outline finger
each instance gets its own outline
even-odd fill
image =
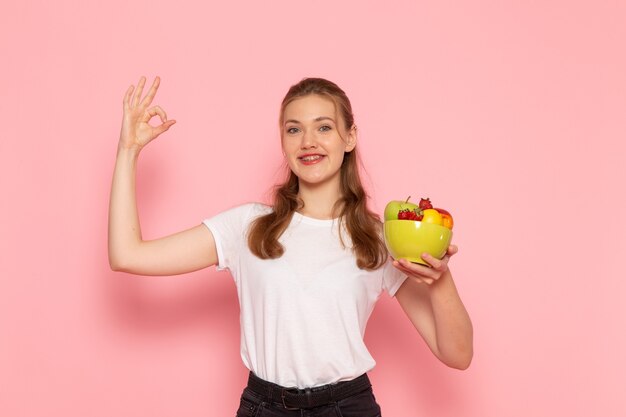
[[[426,264],[407,262],[407,268],[410,268],[416,272],[420,274],[425,276],[432,277],[437,275],[437,270],[432,265],[429,261],[429,258],[422,256],[422,260],[427,263]],[[430,259],[436,259],[431,256]]]
[[[157,91],[160,84],[160,79],[157,75],[152,85],[145,98],[141,101],[141,105],[146,107],[150,105]]]
[[[445,267],[445,262],[434,257],[428,253],[424,252],[420,257],[435,269],[440,270]]]
[[[154,106],[146,110],[146,113],[144,113],[144,118],[143,116],[142,121],[148,122],[151,118],[158,115],[160,118],[162,123],[166,122],[167,120],[167,116],[164,110],[159,106]]]
[[[138,86],[132,101],[131,106],[132,107],[136,107],[138,104],[142,94],[146,79],[143,75],[140,79],[138,85]]]
[[[449,246],[447,250],[447,254],[451,256],[457,253],[458,251],[458,246],[451,244]]]
[[[417,282],[422,284],[431,285],[434,281],[435,280],[431,278],[421,277],[417,277],[411,276],[411,278],[415,280]]]
[[[123,106],[125,110],[128,109],[130,100],[131,98],[132,92],[134,89],[134,85],[131,85],[126,91],[123,101]]]
[[[399,267],[406,271],[408,271],[415,274],[419,274],[423,273],[428,272],[429,268],[427,266],[416,263],[411,262],[406,259],[402,258],[396,261],[398,263]]]
[[[406,274],[414,277],[425,278],[430,278],[436,276],[436,271],[429,267],[424,265],[413,263],[405,259],[401,259],[395,262],[399,263],[398,264],[397,268]]]
[[[174,120],[170,120],[155,128],[156,136],[157,136],[168,130],[172,125],[176,123],[176,121]]]
[[[393,265],[399,270],[405,274],[408,275],[415,275],[415,272],[406,268],[398,261],[394,261]]]
[[[153,113],[152,115],[158,114],[162,122],[166,122],[167,121],[167,117],[166,113],[161,107],[157,105],[152,107],[153,111]]]

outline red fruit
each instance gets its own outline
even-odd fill
[[[425,198],[421,198],[419,204],[419,208],[423,210],[428,209],[432,209],[433,207],[431,202],[429,198],[423,199]]]
[[[398,212],[398,220],[406,220],[421,221],[423,217],[422,212],[421,210],[417,209],[411,210],[407,209],[403,209]]]
[[[443,226],[448,228],[451,229],[453,228],[454,222],[452,217],[450,213],[444,209],[440,208],[434,208],[441,214],[443,221]]]

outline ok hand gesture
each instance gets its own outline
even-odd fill
[[[157,76],[146,96],[142,99],[141,97],[146,80],[142,75],[139,81],[137,89],[133,95],[134,85],[131,85],[126,92],[123,101],[123,119],[119,144],[118,148],[140,150],[148,143],[167,130],[177,121],[174,120],[167,120],[167,116],[164,110],[159,106],[155,106],[149,107],[153,100],[157,91],[161,79]],[[151,118],[158,115],[162,123],[157,126],[151,126],[149,122]]]

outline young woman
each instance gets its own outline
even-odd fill
[[[366,373],[376,365],[363,342],[366,323],[382,290],[394,296],[436,357],[451,368],[466,369],[472,360],[473,333],[470,319],[456,290],[448,263],[458,247],[451,245],[442,260],[423,254],[430,267],[389,258],[382,239],[381,221],[367,207],[365,194],[358,174],[357,131],[348,97],[335,83],[319,78],[305,78],[290,88],[282,103],[279,120],[282,149],[290,171],[285,182],[277,186],[272,206],[254,203],[244,204],[224,211],[194,227],[159,239],[144,241],[141,235],[135,197],[135,164],[142,148],[174,124],[160,106],[151,106],[160,82],[157,76],[146,96],[141,98],[146,78],[141,77],[136,92],[131,84],[123,99],[124,113],[111,192],[109,215],[109,257],[112,270],[145,275],[171,275],[189,272],[216,265],[218,269],[229,269],[236,283],[241,310],[241,357],[250,371],[248,385],[243,391],[237,416],[297,416],[313,410],[320,416],[380,416],[380,411]],[[148,121],[158,115],[162,123],[154,128]]]

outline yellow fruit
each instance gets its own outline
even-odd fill
[[[442,216],[437,210],[433,209],[425,209],[423,212],[423,216],[422,223],[427,223],[439,225],[443,225],[443,218]]]

